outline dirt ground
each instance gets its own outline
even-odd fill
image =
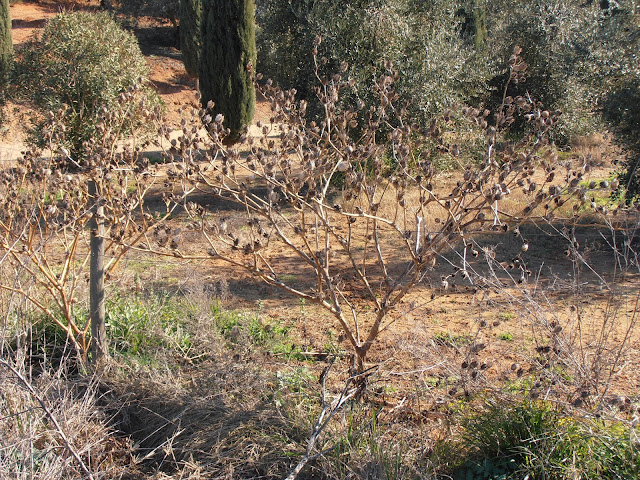
[[[639,366],[636,298],[640,279],[638,273],[619,279],[611,249],[607,242],[610,233],[604,226],[579,229],[578,235],[590,265],[577,277],[574,263],[562,253],[568,242],[545,226],[530,225],[526,232],[532,246],[524,257],[533,274],[524,286],[517,283],[519,276],[509,265],[510,259],[517,255],[520,245],[508,234],[480,240],[487,246],[495,246],[506,260],[495,284],[475,285],[461,278],[453,279],[448,289],[441,288],[440,275],[454,272],[449,266],[434,272],[401,305],[369,358],[369,362],[383,364],[388,377],[410,389],[419,384],[427,389],[436,383],[458,375],[481,387],[500,380],[516,383],[523,372],[531,371],[544,361],[548,352],[539,349],[554,342],[569,342],[586,347],[598,338],[588,334],[601,331],[612,345],[619,344],[629,333],[631,337],[617,367],[616,390],[632,394],[640,387],[636,373]],[[262,308],[268,317],[294,324],[301,343],[319,346],[335,340],[343,349],[348,350],[333,319],[317,307],[302,304],[296,299],[257,283],[244,272],[214,262],[185,264],[177,261],[137,257],[123,263],[131,269],[121,271],[116,283],[134,288],[134,272],[147,287],[187,293],[226,289],[228,306],[236,308]],[[169,120],[177,123],[179,106],[195,102],[195,83],[186,73],[180,59],[180,52],[171,44],[170,25],[162,25],[151,19],[142,19],[135,29],[150,68],[150,79],[167,107]],[[57,2],[11,4],[14,44],[17,52],[60,8]],[[6,119],[2,123],[3,133],[0,137],[0,160],[14,159],[23,147],[24,125],[30,113],[23,105],[9,103],[5,108]],[[269,103],[259,100],[254,122],[269,118]],[[611,161],[604,153],[603,165],[593,176],[609,176]],[[473,266],[480,272],[488,272],[487,263],[478,259]],[[561,323],[572,338],[561,339],[556,329]],[[95,4],[65,4],[65,8],[95,8]],[[397,394],[392,401],[400,406],[407,394]],[[576,360],[588,365],[590,360],[576,352]],[[486,345],[481,353],[472,350],[478,344]],[[567,392],[567,402],[581,392]],[[468,366],[475,361],[479,368]]]

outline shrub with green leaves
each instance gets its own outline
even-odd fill
[[[391,65],[398,73],[397,92],[416,120],[424,120],[455,105],[483,95],[492,72],[483,54],[477,54],[474,45],[476,34],[462,31],[465,18],[459,14],[460,8],[469,2],[434,0],[426,2],[415,2],[411,0],[368,0],[348,3],[337,1],[281,2],[277,0],[258,0],[257,5],[259,60],[258,70],[284,88],[295,88],[303,99],[310,101],[310,112],[322,111],[322,106],[314,103],[316,96],[314,88],[317,83],[311,53],[314,48],[318,51],[321,75],[329,77],[344,65],[343,76],[351,78],[352,86],[351,94],[342,96],[342,105],[355,105],[359,100],[374,101],[371,87],[379,73]],[[323,40],[318,46],[314,44],[316,36]]]
[[[635,431],[620,423],[615,422],[593,421],[572,416],[555,408],[550,404],[538,401],[526,401],[517,403],[499,402],[492,403],[462,419],[463,430],[460,447],[468,451],[468,455],[453,475],[454,479],[490,480],[522,478],[560,480],[581,479],[618,479],[637,478],[640,471],[640,460],[635,443]]]
[[[108,13],[73,12],[60,14],[48,22],[39,38],[29,43],[24,51],[19,68],[20,78],[25,94],[31,97],[42,112],[61,112],[64,128],[52,135],[57,146],[66,148],[74,160],[81,162],[86,153],[86,142],[100,134],[98,129],[100,121],[118,104],[119,97],[128,91],[141,88],[143,92],[143,100],[118,111],[120,137],[124,137],[143,122],[143,113],[159,105],[158,97],[147,84],[148,68],[134,36],[121,28]],[[47,137],[43,129],[46,122],[39,122],[33,129],[31,139],[32,144],[43,147],[43,139]]]

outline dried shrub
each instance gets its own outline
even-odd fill
[[[575,213],[587,199],[587,190],[580,185],[586,164],[557,172],[554,154],[545,141],[546,134],[555,121],[554,115],[529,98],[504,96],[502,106],[492,115],[488,110],[464,109],[464,115],[484,132],[485,156],[479,166],[467,165],[454,185],[439,187],[434,166],[422,146],[434,141],[440,151],[457,155],[458,146],[449,144],[441,133],[448,117],[436,118],[425,127],[412,123],[398,104],[399,96],[393,88],[397,75],[391,69],[379,77],[374,90],[379,103],[367,107],[362,101],[343,109],[339,101],[342,91],[351,87],[350,79],[343,77],[349,66],[343,65],[342,73],[323,78],[316,92],[325,112],[322,122],[306,121],[307,102],[296,100],[294,92],[272,89],[268,81],[265,93],[272,103],[271,124],[259,124],[261,137],[243,136],[244,155],[239,147],[225,148],[223,117],[201,112],[209,137],[186,123],[170,154],[181,163],[168,174],[195,189],[238,205],[238,211],[227,217],[194,201],[187,203],[193,229],[200,232],[211,257],[246,269],[263,281],[323,307],[333,315],[355,355],[355,372],[364,372],[366,356],[381,332],[394,323],[391,314],[408,292],[417,287],[438,262],[442,252],[455,247],[460,252],[456,272],[441,279],[445,290],[452,275],[471,276],[466,257],[477,254],[470,239],[481,232],[508,230],[538,214],[550,221],[560,208]],[[496,138],[521,114],[531,126],[531,133],[517,143],[496,148]],[[510,82],[522,81],[526,68],[517,46],[510,60]],[[509,200],[515,192],[522,192],[525,206],[512,204]],[[199,258],[193,252],[183,251],[177,241],[175,255]],[[292,266],[304,281],[290,278]],[[577,201],[574,210],[565,204],[570,197]],[[157,244],[151,248],[159,253],[170,254]],[[522,253],[529,247],[521,237]],[[354,139],[352,132],[357,129],[362,133]],[[292,257],[282,255],[281,247]],[[368,314],[361,306],[368,303]]]
[[[0,172],[1,209],[0,214],[0,266],[2,273],[0,289],[25,299],[29,305],[41,311],[48,320],[66,333],[80,360],[84,363],[90,345],[89,320],[79,301],[86,290],[85,283],[89,277],[89,238],[98,231],[91,222],[95,219],[100,222],[108,258],[103,273],[108,276],[129,249],[121,247],[124,241],[133,246],[143,241],[152,228],[163,222],[169,213],[161,207],[152,211],[143,202],[155,180],[148,161],[139,154],[147,144],[139,140],[135,131],[130,131],[133,135],[125,147],[118,147],[127,113],[132,105],[142,108],[146,101],[145,89],[134,87],[119,96],[108,112],[98,111],[95,128],[99,134],[84,143],[84,157],[81,164],[63,148],[46,152],[33,150],[26,153],[19,166]],[[55,113],[50,112],[41,133],[47,144],[54,145],[60,141],[59,132],[64,131],[68,110],[64,108]],[[144,129],[157,124],[160,111],[144,109]],[[73,165],[75,172],[65,172],[61,166]]]

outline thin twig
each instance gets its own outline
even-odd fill
[[[311,455],[320,436],[335,415],[344,404],[358,393],[360,389],[357,386],[353,388],[349,388],[356,378],[355,375],[346,380],[345,386],[339,397],[329,404],[326,403],[326,380],[333,365],[335,357],[322,373],[320,379],[322,387],[321,391],[322,399],[322,409],[314,426],[312,434],[307,442],[306,453],[286,478],[285,480],[295,480],[307,463],[318,457],[318,454]],[[332,447],[328,449],[324,449],[321,453],[331,450]]]

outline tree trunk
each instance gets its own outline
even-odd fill
[[[11,30],[12,28],[10,16],[9,0],[0,0],[0,85],[5,84],[8,80],[12,66],[13,52]]]
[[[90,247],[91,251],[90,264],[90,313],[92,344],[92,363],[97,366],[101,364],[108,352],[106,338],[105,315],[104,270],[104,255],[105,251],[104,240],[104,212],[97,194],[97,187],[95,181],[89,180],[89,190],[92,213]]]

